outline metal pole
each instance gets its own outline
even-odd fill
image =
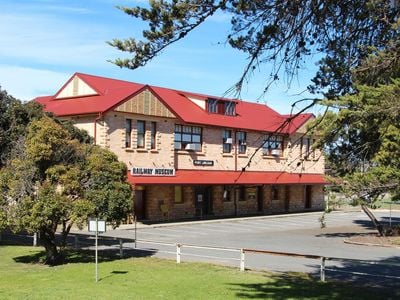
[[[240,271],[245,271],[245,253],[243,249],[241,249],[240,252]]]
[[[123,240],[121,239],[119,239],[120,253],[120,258],[123,258]]]
[[[137,248],[137,218],[135,213],[134,218],[134,224],[135,222],[134,231],[134,235],[135,239],[134,237],[135,243],[135,248]]]
[[[98,281],[98,219],[96,216],[96,228],[95,235],[96,233],[95,242],[95,278],[96,284]]]
[[[78,249],[79,245],[79,240],[78,235],[75,235],[74,238],[74,245],[75,249]]]
[[[391,219],[392,211],[392,202],[390,202],[390,213],[389,224],[391,228],[391,221],[392,217]]]
[[[176,260],[178,264],[181,263],[181,244],[176,244]]]
[[[320,280],[323,282],[325,282],[325,257],[321,257],[320,273]]]

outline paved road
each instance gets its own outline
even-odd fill
[[[168,226],[148,226],[142,225],[137,231],[138,247],[151,249],[156,256],[175,259],[175,247],[144,243],[140,240],[149,240],[170,243],[176,243],[239,248],[248,248],[319,255],[346,258],[400,263],[400,248],[392,248],[363,246],[343,243],[344,238],[356,234],[373,232],[372,224],[366,215],[362,212],[335,212],[326,216],[327,228],[320,228],[319,219],[323,213],[316,213],[282,216],[271,216],[213,221],[214,222],[194,222],[169,224]],[[246,267],[253,269],[266,269],[276,271],[302,271],[318,274],[320,261],[315,260],[265,255],[246,254]],[[235,266],[239,266],[239,253],[235,252],[194,249],[182,247],[182,261],[208,261]],[[350,263],[328,262],[326,267],[336,271],[326,276],[337,277],[349,270],[361,273],[370,272],[392,276],[400,276],[400,267],[364,265]],[[104,235],[116,237],[134,238],[134,232],[133,228],[125,227],[126,228],[109,231]],[[389,211],[376,211],[375,214],[377,218],[389,222]],[[394,211],[392,215],[392,223],[400,223],[400,211]],[[202,258],[195,255],[204,255],[209,257]],[[126,247],[134,247],[129,242]]]

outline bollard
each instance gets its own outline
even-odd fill
[[[120,254],[120,258],[123,258],[123,240],[121,239],[119,239],[119,244]]]
[[[176,261],[179,265],[181,262],[181,244],[176,244]]]
[[[244,271],[245,269],[245,254],[244,249],[241,249],[240,252],[240,271]]]
[[[320,280],[323,282],[325,282],[325,262],[326,258],[325,257],[321,257],[320,273]]]

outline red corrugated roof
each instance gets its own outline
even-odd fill
[[[208,184],[217,185],[232,185],[236,184],[240,185],[263,184],[273,184],[277,185],[282,184],[327,184],[322,174],[298,174],[283,172],[252,172],[248,171],[244,172],[230,171],[207,171],[181,170],[177,170],[175,176],[134,176],[129,173],[128,176],[128,182],[137,185],[143,185],[164,184],[175,185],[196,184],[203,185]]]
[[[246,130],[251,130],[269,132],[293,133],[297,129],[314,116],[311,114],[302,114],[287,124],[284,122],[290,117],[286,115],[282,115],[265,105],[225,98],[211,96],[140,84],[125,81],[79,73],[75,73],[71,78],[63,87],[64,87],[71,81],[74,76],[77,76],[96,91],[98,95],[57,99],[56,96],[61,92],[62,88],[53,96],[39,97],[34,100],[45,106],[45,110],[53,113],[58,116],[65,116],[89,114],[104,113],[130,98],[144,89],[149,88],[175,115],[186,123],[227,127]],[[198,99],[217,98],[237,102],[236,107],[237,116],[229,116],[209,113],[188,99],[189,96]]]
[[[105,112],[112,108],[119,103],[125,100],[140,91],[146,86],[144,85],[125,81],[106,78],[79,73],[75,73],[67,83],[52,97],[39,97],[34,100],[45,106],[45,110],[53,113],[58,116],[64,116],[79,115],[101,113]],[[56,97],[65,86],[75,75],[82,80],[99,93],[99,95],[56,99]]]

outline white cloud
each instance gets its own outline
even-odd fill
[[[63,85],[72,74],[68,74],[60,72],[30,68],[4,65],[0,65],[0,83],[2,90],[6,90],[11,95],[18,99],[25,101],[31,100],[38,96],[55,94],[59,88]]]
[[[43,14],[31,16],[23,14],[5,15],[0,15],[0,35],[2,38],[0,41],[0,56],[3,63],[6,59],[13,60],[17,59],[29,61],[29,63],[38,63],[68,65],[90,65],[94,63],[106,63],[106,58],[111,56],[113,51],[106,43],[108,31],[106,28],[102,28],[99,24],[93,25],[82,23],[77,23],[61,20],[50,15]]]

